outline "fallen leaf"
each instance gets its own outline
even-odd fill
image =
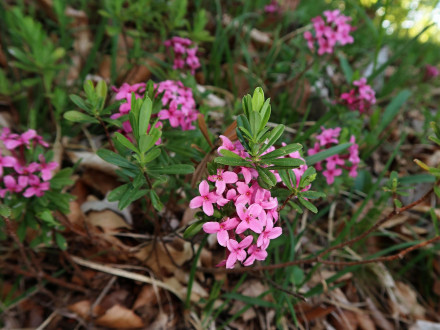
[[[141,318],[131,310],[118,304],[112,307],[106,311],[103,315],[96,319],[95,324],[113,329],[121,328],[126,329],[131,329],[145,326]]]
[[[96,227],[99,227],[103,229],[104,233],[112,233],[116,231],[121,228],[131,229],[127,222],[123,218],[112,211],[109,210],[99,211],[100,212],[93,211],[88,214],[86,218],[86,222]]]

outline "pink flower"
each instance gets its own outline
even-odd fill
[[[225,221],[220,223],[218,222],[208,222],[203,225],[203,230],[207,233],[212,234],[217,233],[217,238],[218,242],[221,246],[226,247],[229,236],[228,231],[234,229],[235,229],[239,222],[237,218],[233,217],[234,218],[229,218]]]
[[[113,91],[116,92],[115,100],[120,100],[124,99],[131,100],[131,93],[135,93],[137,99],[141,97],[139,93],[143,93],[145,89],[146,84],[144,83],[140,83],[132,85],[130,85],[127,83],[123,83],[121,87],[120,88],[112,87]]]
[[[428,79],[435,78],[440,75],[440,71],[436,66],[430,65],[426,65],[425,68],[425,77],[426,81]]]
[[[237,189],[240,196],[239,195],[235,203],[239,203],[246,204],[246,203],[250,204],[250,203],[254,189],[253,188],[248,186],[248,184],[241,182],[237,182]]]
[[[370,109],[372,105],[376,103],[375,93],[371,86],[366,84],[366,78],[362,78],[352,83],[356,87],[347,93],[343,93],[340,98],[343,104],[344,104],[351,110],[356,111],[356,110],[362,113],[366,112]]]
[[[253,244],[248,248],[248,252],[249,256],[243,264],[245,266],[249,266],[253,264],[255,260],[259,260],[262,261],[266,259],[268,254],[266,250],[262,248],[257,247],[257,245]]]
[[[327,168],[324,172],[323,170],[323,174],[326,178],[327,184],[329,184],[329,185],[334,183],[334,178],[341,175],[342,174],[342,170],[339,168]]]
[[[279,237],[282,233],[282,228],[280,227],[273,227],[273,222],[271,219],[267,219],[266,226],[265,230],[261,233],[257,240],[257,246],[262,248],[264,250],[268,247],[270,240]]]
[[[252,235],[250,235],[245,238],[239,243],[235,240],[230,238],[227,242],[227,247],[230,252],[226,262],[226,268],[231,269],[232,269],[237,260],[242,261],[246,258],[246,252],[244,249],[246,248],[252,243],[253,239]]]
[[[4,156],[0,154],[0,179],[3,175],[3,167],[13,167],[16,163],[17,162],[16,158],[9,156]]]
[[[203,210],[206,215],[211,216],[213,215],[214,211],[213,206],[212,204],[216,202],[218,198],[218,196],[213,192],[209,192],[209,186],[208,182],[205,180],[200,183],[199,187],[199,191],[201,195],[196,197],[191,200],[189,206],[194,209],[203,206]]]
[[[4,177],[3,181],[7,190],[11,192],[15,192],[16,193],[20,192],[27,186],[28,182],[27,177],[19,177],[17,182],[15,178],[11,175],[8,175]]]
[[[263,229],[263,226],[266,220],[266,214],[263,209],[259,204],[252,204],[247,210],[244,204],[236,204],[236,210],[238,215],[242,221],[239,224],[236,229],[236,233],[240,234],[249,229],[257,233],[261,233]]]
[[[42,197],[44,194],[44,192],[50,189],[50,183],[48,182],[40,182],[40,180],[37,176],[33,175],[32,174],[29,178],[29,183],[30,187],[26,189],[26,190],[23,194],[24,197],[29,198],[33,196]]]
[[[264,11],[269,14],[272,14],[279,13],[281,10],[280,6],[276,0],[272,0],[269,5],[267,5],[264,7]]]
[[[47,181],[51,179],[52,177],[53,176],[52,171],[58,167],[58,164],[59,163],[55,162],[46,163],[44,156],[41,154],[38,156],[40,163],[40,168],[42,176],[43,181]]]
[[[306,31],[304,34],[309,49],[313,51],[315,42],[317,42],[319,47],[318,50],[318,55],[331,54],[334,52],[334,47],[338,45],[345,45],[349,43],[353,43],[354,40],[350,33],[353,29],[348,22],[350,22],[351,18],[341,14],[339,10],[335,10],[331,11],[326,11],[323,13],[326,19],[326,21],[320,16],[315,17],[311,21],[313,25],[314,32],[314,36],[310,31]]]
[[[16,134],[10,134],[9,137],[4,140],[4,144],[5,146],[8,150],[12,150],[16,148],[21,145],[26,145],[29,149],[30,145],[30,141],[36,137],[37,135],[36,131],[32,129],[30,129],[24,133],[20,135]]]
[[[237,182],[238,178],[237,174],[233,172],[229,171],[225,171],[221,169],[217,169],[217,175],[212,175],[208,176],[208,180],[215,183],[217,190],[216,189],[217,194],[222,194],[226,188],[226,184],[231,184]]]
[[[319,142],[321,146],[325,146],[328,144],[334,143],[338,143],[338,139],[341,129],[342,128],[338,127],[334,129],[326,129],[323,127],[321,127],[322,131],[321,134],[317,135],[316,138]]]

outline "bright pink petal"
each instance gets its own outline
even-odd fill
[[[211,234],[216,233],[220,231],[220,224],[217,222],[208,222],[203,225],[203,230],[207,233]]]
[[[203,210],[206,215],[211,216],[213,215],[214,211],[212,203],[208,201],[204,201],[203,204]]]
[[[200,196],[198,196],[194,198],[190,201],[189,207],[193,209],[196,208],[203,206],[204,198]]]
[[[205,180],[203,181],[199,184],[199,191],[201,195],[201,196],[205,196],[209,194],[209,185],[207,181]]]

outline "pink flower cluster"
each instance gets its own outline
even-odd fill
[[[264,8],[265,13],[271,14],[275,14],[280,12],[281,10],[280,6],[278,2],[279,1],[273,0],[269,3],[271,4],[266,5]]]
[[[348,149],[348,154],[340,155],[334,155],[324,160],[325,164],[325,169],[322,174],[326,177],[327,184],[331,185],[334,181],[334,178],[342,174],[342,169],[345,169],[349,171],[349,175],[353,178],[357,176],[357,169],[360,162],[358,145],[355,142],[355,137],[352,135],[349,142],[353,144]],[[322,133],[316,136],[316,142],[313,149],[308,149],[308,154],[312,155],[329,148],[339,143],[338,139],[341,131],[341,127],[325,129],[326,128],[321,127]],[[319,171],[323,170],[322,162],[318,162],[314,167]]]
[[[371,86],[366,83],[367,82],[366,78],[362,78],[353,82],[354,87],[350,92],[341,94],[341,99],[343,104],[347,105],[349,109],[354,111],[357,110],[361,113],[367,112],[371,107],[372,105],[376,103],[375,93]]]
[[[282,233],[281,227],[274,227],[279,217],[278,210],[278,199],[271,196],[271,192],[261,187],[257,182],[258,172],[252,168],[238,166],[227,169],[218,169],[216,174],[208,176],[208,180],[202,181],[199,186],[200,195],[192,199],[190,203],[190,208],[202,207],[204,213],[209,216],[214,215],[214,205],[220,210],[227,205],[232,206],[230,214],[225,214],[221,222],[214,221],[205,223],[202,228],[206,233],[217,234],[218,243],[226,249],[226,258],[218,266],[225,266],[232,269],[237,261],[242,262],[244,266],[252,265],[255,260],[265,260],[267,256],[266,250],[271,240],[279,237]],[[228,150],[239,155],[243,158],[250,158],[239,141],[234,143],[224,136],[219,136],[222,140],[222,146],[218,148],[218,153],[222,155],[222,150]],[[307,168],[305,164],[294,170],[299,184],[301,176]],[[287,156],[302,159],[298,151]],[[280,183],[281,179],[276,171],[273,171]],[[208,181],[214,184],[215,188],[211,189]],[[265,153],[272,152],[275,148],[271,147]],[[259,237],[254,241],[253,233]]]
[[[180,126],[182,130],[191,130],[195,129],[193,123],[197,118],[198,113],[192,91],[190,88],[184,86],[180,81],[167,80],[154,85],[158,95],[163,92],[162,103],[164,107],[158,114],[159,119],[164,120],[168,120],[172,128]],[[124,83],[120,88],[112,87],[113,91],[116,92],[115,100],[126,100],[126,103],[121,104],[119,108],[119,112],[112,115],[111,118],[116,119],[129,113],[131,109],[131,103],[132,93],[135,93],[136,99],[144,97],[146,83],[140,83],[132,85]],[[124,133],[128,134],[133,131],[128,120],[122,123]],[[155,127],[162,127],[163,123],[159,121]]]
[[[425,68],[425,77],[426,81],[428,79],[435,78],[440,75],[440,71],[436,66],[430,65],[426,65]]]
[[[353,42],[354,40],[350,33],[353,29],[349,23],[352,18],[341,14],[339,10],[335,10],[331,11],[324,11],[325,21],[320,15],[312,19],[314,31],[314,35],[309,31],[305,31],[304,36],[310,50],[314,51],[315,43],[316,41],[318,44],[318,55],[322,55],[326,53],[332,54],[336,45],[339,44],[342,46]]]
[[[165,41],[164,45],[169,48],[173,47],[172,48],[174,52],[174,62],[173,69],[184,69],[186,65],[190,69],[192,74],[194,75],[196,69],[197,69],[201,66],[198,58],[196,54],[197,54],[198,47],[189,39],[175,36],[170,39]]]
[[[0,152],[0,197],[4,199],[8,192],[12,194],[22,193],[22,196],[29,198],[33,196],[42,197],[46,191],[50,189],[50,180],[53,176],[52,171],[58,167],[58,163],[54,162],[47,163],[43,155],[38,155],[39,162],[27,162],[25,156],[26,149],[34,148],[38,144],[46,148],[50,146],[37,134],[35,130],[31,129],[20,135],[11,132],[9,128],[4,128],[0,136],[0,140],[8,151],[10,155],[4,155]]]

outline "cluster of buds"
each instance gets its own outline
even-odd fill
[[[338,155],[334,155],[324,160],[325,164],[325,170],[322,172],[326,179],[328,185],[332,184],[334,182],[334,178],[340,176],[343,168],[349,171],[349,175],[353,178],[357,176],[357,169],[360,162],[358,145],[355,142],[355,138],[352,134],[349,141],[352,145],[348,149],[348,154]],[[322,133],[316,136],[316,142],[313,149],[308,149],[308,154],[313,155],[340,143],[338,139],[341,131],[341,127],[334,128],[334,129],[321,127]],[[323,165],[321,161],[315,165],[316,170],[323,171]]]
[[[211,234],[217,234],[217,240],[220,245],[226,248],[226,258],[217,266],[225,266],[232,269],[238,260],[245,266],[251,266],[255,260],[265,260],[267,256],[267,248],[272,240],[282,235],[282,228],[276,225],[279,218],[277,197],[272,197],[270,191],[260,186],[258,179],[259,173],[252,168],[237,166],[229,166],[223,169],[218,169],[215,174],[208,176],[208,181],[202,181],[199,186],[200,195],[192,199],[190,203],[190,208],[197,208],[201,207],[206,215],[211,216],[215,213],[214,204],[224,217],[220,222],[214,221],[207,222],[202,226],[205,232]],[[222,146],[217,149],[218,153],[222,156],[222,149],[234,153],[245,159],[251,158],[239,141],[233,142],[221,135]],[[308,169],[306,164],[294,170],[297,183],[301,181],[301,176]],[[303,160],[298,151],[279,158],[297,158]],[[282,181],[276,170],[270,171],[276,176],[278,183]],[[276,150],[272,145],[264,154]],[[209,182],[216,186],[211,189]],[[303,190],[311,189],[309,186]]]
[[[172,48],[174,53],[174,60],[173,69],[184,69],[185,65],[190,69],[192,74],[194,75],[196,69],[200,68],[200,62],[197,56],[197,51],[198,47],[189,39],[175,36],[170,39],[165,41],[164,45],[169,48]]]
[[[163,108],[158,114],[160,120],[168,120],[172,127],[181,127],[182,130],[191,130],[195,129],[193,123],[197,118],[198,113],[192,91],[190,88],[184,86],[180,81],[167,80],[154,85],[158,95],[163,94],[161,100]],[[116,119],[129,113],[131,109],[131,105],[132,93],[134,93],[136,98],[142,98],[145,92],[146,84],[142,83],[131,85],[125,83],[119,88],[113,87],[113,91],[116,92],[116,100],[125,100],[126,102],[120,105],[119,112],[112,115],[111,118]],[[122,123],[123,133],[128,134],[132,132],[132,128],[128,120]],[[164,124],[159,120],[157,126],[160,127]]]
[[[342,103],[346,105],[350,110],[356,111],[356,110],[362,113],[366,112],[370,109],[372,105],[376,103],[375,93],[371,86],[367,84],[366,78],[362,78],[353,82],[354,88],[347,93],[343,93],[341,96]]]
[[[315,42],[317,42],[319,47],[317,52],[320,56],[326,53],[332,54],[336,45],[339,44],[343,46],[354,42],[354,40],[350,33],[353,29],[349,23],[352,18],[341,14],[339,10],[335,10],[331,11],[324,11],[325,21],[320,15],[312,19],[314,31],[314,35],[309,31],[304,32],[304,37],[307,41],[308,46],[310,50],[314,51],[315,47]]]
[[[4,128],[0,135],[0,139],[8,154],[0,153],[0,178],[2,186],[0,189],[0,197],[4,199],[7,195],[20,194],[28,199],[33,196],[42,197],[46,191],[50,189],[50,180],[53,176],[52,171],[58,167],[58,163],[54,162],[47,163],[45,157],[41,154],[38,155],[38,161],[29,162],[27,159],[28,150],[33,151],[38,144],[46,148],[50,146],[32,128],[22,134],[11,133],[10,128]]]

